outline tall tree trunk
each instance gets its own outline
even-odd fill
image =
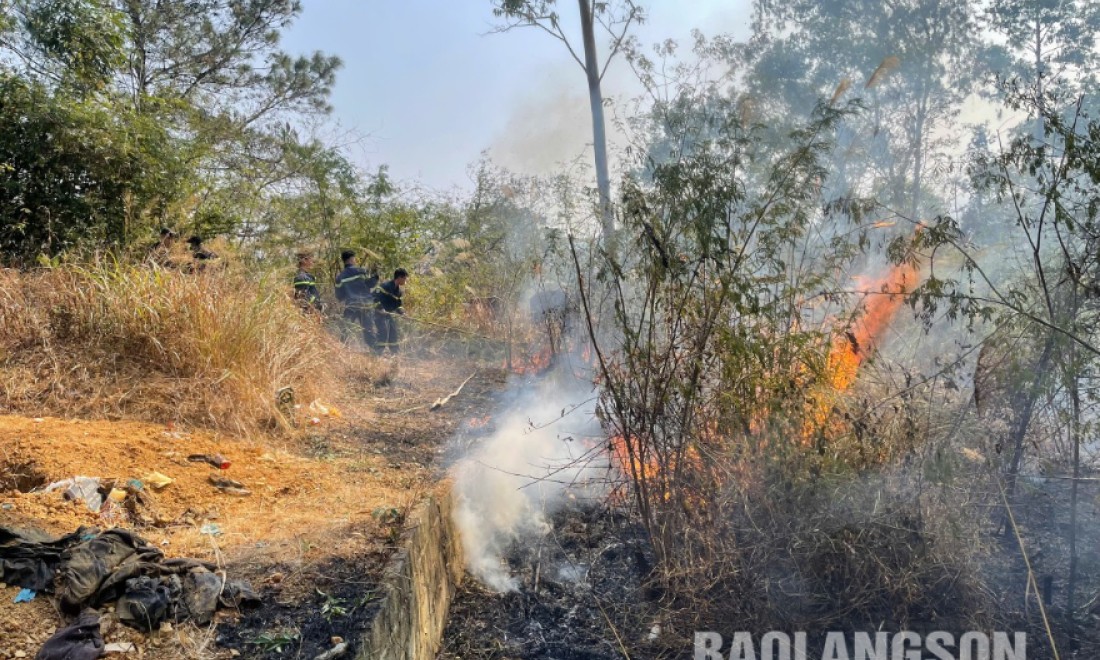
[[[926,106],[923,99],[918,105],[916,133],[916,150],[913,177],[913,188],[910,203],[910,220],[915,223],[923,221],[920,216],[923,179],[924,156],[923,152],[924,146],[924,137],[926,114]]]
[[[1071,344],[1066,352],[1067,363],[1063,360],[1063,371],[1069,391],[1071,406],[1071,421],[1070,430],[1072,446],[1072,474],[1070,512],[1069,549],[1070,553],[1067,586],[1066,615],[1069,629],[1071,648],[1076,650],[1079,642],[1076,615],[1076,595],[1078,575],[1078,525],[1079,487],[1081,461],[1080,452],[1082,438],[1081,419],[1081,397],[1079,377],[1081,366],[1078,360],[1079,350],[1075,342]],[[1070,320],[1069,327],[1073,328],[1075,335],[1079,330],[1078,317],[1080,301],[1076,284],[1071,293]]]
[[[600,75],[594,30],[594,0],[578,0],[581,19],[585,60],[585,69],[588,83],[593,130],[593,143],[603,239],[605,246],[609,246],[614,233],[614,219],[611,202],[606,136]]]
[[[1007,477],[1007,493],[1010,497],[1014,494],[1017,477],[1024,451],[1024,441],[1032,416],[1035,403],[1040,394],[1043,375],[1049,366],[1056,338],[1052,332],[1045,341],[1043,350],[1033,372],[1034,378],[1030,387],[1025,388],[1013,397],[1013,409],[1019,411],[1014,421],[1010,438],[1013,449],[1013,454]]]
[[[1080,468],[1081,425],[1080,392],[1076,373],[1068,373],[1072,408],[1071,439],[1073,446],[1073,479],[1071,485],[1071,499],[1069,545],[1070,554],[1069,563],[1069,574],[1067,584],[1067,616],[1072,644],[1077,645],[1076,611],[1076,595],[1078,564],[1077,535]],[[1071,360],[1076,356],[1076,350],[1071,350]]]

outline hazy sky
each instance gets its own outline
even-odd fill
[[[526,29],[504,34],[489,34],[495,22],[489,0],[305,0],[303,14],[284,36],[283,47],[294,54],[321,50],[345,60],[331,101],[342,134],[363,136],[352,149],[358,163],[369,169],[387,163],[398,181],[418,181],[432,188],[468,187],[467,166],[488,149],[495,161],[515,170],[539,174],[582,153],[591,131],[584,74],[560,43],[540,31]],[[748,32],[749,0],[640,0],[650,19],[634,33],[646,44],[670,38],[686,43],[693,27],[709,34]],[[631,72],[624,64],[609,71],[604,94],[631,94]],[[562,14],[571,18],[576,12],[575,2],[560,0]]]

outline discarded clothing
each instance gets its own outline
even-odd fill
[[[70,625],[59,630],[47,640],[36,655],[34,660],[95,660],[101,657],[104,651],[104,642],[100,630],[100,614],[92,610],[87,610],[81,614],[77,620]]]
[[[120,621],[124,624],[146,632],[159,629],[161,623],[170,617],[172,606],[172,590],[166,581],[143,576],[127,580],[126,593],[117,601],[116,612]],[[177,596],[180,590],[178,577],[175,581]]]
[[[0,582],[40,592],[50,592],[53,587],[55,573],[61,562],[61,556],[65,548],[77,542],[88,530],[84,528],[55,540],[37,540],[28,535],[9,528],[0,527]]]
[[[218,601],[222,607],[238,609],[242,607],[259,607],[262,603],[260,597],[253,589],[250,583],[244,580],[232,580],[226,582],[219,597]]]
[[[158,629],[162,622],[192,620],[201,625],[209,624],[218,608],[234,608],[259,604],[259,598],[246,581],[225,581],[211,563],[189,558],[165,559],[161,551],[133,533],[121,528],[98,532],[84,528],[56,540],[37,541],[13,530],[0,527],[0,567],[5,583],[56,595],[62,610],[72,614],[114,602],[120,622],[146,632]]]
[[[223,585],[223,580],[219,575],[205,571],[192,571],[183,577],[184,591],[183,604],[186,609],[187,617],[197,625],[207,625],[211,620],[218,606],[218,601]]]
[[[161,551],[130,532],[120,529],[111,529],[66,551],[62,556],[62,565],[56,590],[60,598],[61,610],[68,612],[77,612],[86,606],[114,600],[121,596],[127,579],[144,573],[157,572],[156,564],[164,557]]]

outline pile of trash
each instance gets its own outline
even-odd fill
[[[40,594],[53,595],[62,613],[77,617],[73,624],[57,631],[43,646],[36,660],[69,660],[98,658],[103,652],[104,642],[100,634],[98,609],[113,603],[120,622],[143,632],[157,631],[163,622],[191,621],[198,625],[209,624],[218,609],[260,605],[260,599],[247,581],[230,581],[214,564],[189,558],[165,558],[161,551],[133,533],[122,529],[99,530],[85,527],[56,539],[0,526],[0,581],[23,588],[17,599],[30,600]]]

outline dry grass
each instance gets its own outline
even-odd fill
[[[221,271],[194,275],[102,260],[94,264],[60,267],[29,272],[0,271],[0,410],[19,413],[106,418],[130,417],[158,421],[179,421],[245,434],[286,423],[276,405],[276,392],[282,387],[293,387],[299,401],[308,401],[326,391],[339,344],[328,337],[317,319],[302,314],[288,297],[283,283],[271,277],[255,279],[240,273]]]

